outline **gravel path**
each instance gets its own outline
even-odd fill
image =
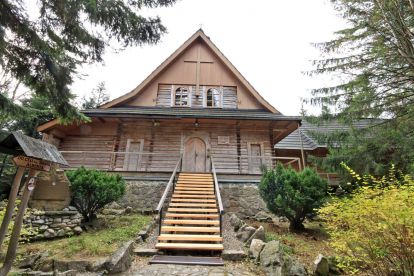
[[[221,267],[209,266],[183,265],[159,264],[149,265],[148,262],[150,258],[141,257],[137,257],[132,265],[130,270],[120,275],[147,276],[147,275],[156,276],[164,276],[171,275],[188,276],[192,275],[197,276],[206,276],[204,275],[213,276],[258,276],[265,275],[254,264],[248,261],[246,262],[225,262],[225,266]]]

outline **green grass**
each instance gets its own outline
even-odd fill
[[[117,250],[122,243],[135,238],[138,232],[151,220],[151,216],[146,216],[131,214],[132,215],[112,216],[105,216],[98,218],[99,226],[99,230],[95,230],[82,233],[80,236],[76,236],[50,241],[46,241],[31,243],[20,246],[19,252],[26,254],[30,254],[36,252],[48,251],[50,256],[62,257],[68,259],[72,258],[91,257],[98,257],[105,256]]]

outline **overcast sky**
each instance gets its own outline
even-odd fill
[[[310,44],[325,41],[333,37],[333,32],[341,28],[344,24],[327,0],[302,0],[298,1],[276,0],[258,0],[254,1],[236,0],[180,0],[173,7],[150,10],[148,14],[160,16],[168,32],[157,45],[129,48],[119,53],[109,49],[104,57],[105,63],[83,67],[80,72],[86,75],[81,79],[76,80],[72,88],[75,93],[81,96],[91,91],[101,81],[105,81],[107,89],[112,99],[131,91],[188,38],[201,27],[216,45],[263,97],[285,115],[298,115],[300,110],[300,98],[309,98],[311,88],[323,85],[328,80],[306,77],[303,72],[312,68],[311,61],[319,57],[321,53]],[[310,108],[313,114],[316,108]]]

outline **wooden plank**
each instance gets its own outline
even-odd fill
[[[158,240],[162,240],[179,241],[204,241],[215,242],[219,242],[223,241],[223,238],[218,235],[208,235],[184,234],[160,234],[162,235],[158,236]]]
[[[193,185],[189,184],[180,184],[176,185],[176,187],[189,188],[214,188],[214,185],[210,184],[206,185],[202,185],[194,184]]]
[[[199,195],[201,194],[174,194],[173,193],[172,198],[215,198],[215,195],[213,194],[208,194],[210,195],[204,194]]]
[[[177,190],[173,193],[176,194],[188,194],[205,195],[214,195],[214,192],[210,191],[191,191],[181,190]]]
[[[212,203],[216,203],[216,200],[214,199],[204,199],[188,198],[182,198],[184,199],[177,198],[173,198],[172,197],[171,202],[200,202],[202,203],[207,202]]]
[[[222,251],[224,248],[222,244],[213,244],[193,243],[157,243],[155,247],[158,249],[163,249],[184,250],[211,250]]]
[[[175,187],[175,190],[179,190],[179,191],[183,190],[188,191],[214,191],[214,188],[204,188],[188,187]]]
[[[183,212],[200,213],[213,213],[218,212],[218,209],[214,208],[205,209],[189,208],[168,208],[168,212]]]
[[[200,203],[170,203],[169,206],[172,207],[214,207],[212,208],[216,207],[216,204]]]
[[[188,227],[182,226],[162,226],[161,228],[161,232],[187,232],[206,233],[218,233],[220,232],[220,228],[218,227],[206,227],[186,226]]]
[[[221,223],[217,220],[182,220],[178,219],[173,220],[169,219],[167,219],[163,221],[164,224],[177,225],[181,225],[179,224],[186,225],[218,225]]]
[[[165,216],[167,218],[175,218],[179,217],[184,218],[209,218],[213,219],[215,218],[219,218],[219,215],[217,214],[203,214],[185,213],[166,213]]]

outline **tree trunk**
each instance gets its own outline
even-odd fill
[[[29,183],[30,179],[36,176],[37,172],[32,169],[29,173],[28,181],[26,181],[23,190],[23,194],[17,215],[15,219],[15,223],[12,232],[5,260],[3,266],[0,271],[0,276],[6,276],[9,272],[11,268],[16,255],[17,247],[23,221],[25,211],[28,204],[29,199],[32,192],[36,183],[33,183],[33,189],[29,189]]]
[[[290,222],[289,229],[295,232],[299,232],[304,230],[305,228],[303,224],[303,221],[301,220],[291,220]]]
[[[15,203],[21,180],[23,176],[25,169],[24,167],[19,167],[14,178],[10,192],[7,205],[6,210],[0,229],[0,251],[1,251],[4,240],[7,233],[8,227],[14,211]]]

